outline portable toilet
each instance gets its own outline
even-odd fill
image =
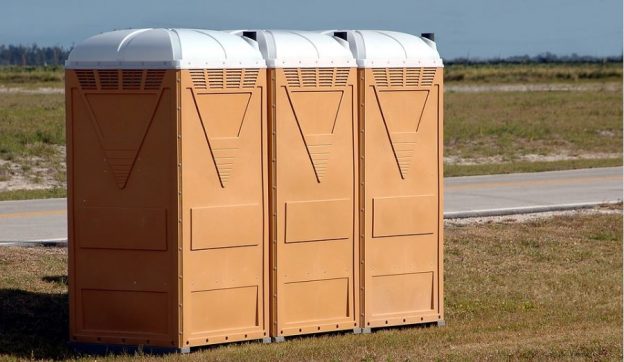
[[[362,233],[360,242],[361,324],[365,331],[378,327],[422,323],[444,323],[443,284],[443,65],[431,33],[420,37],[392,31],[355,30],[324,32],[348,41],[358,65],[358,90],[360,145],[360,220]]]
[[[357,109],[355,104],[357,87],[355,62],[345,40],[314,32],[277,30],[241,31],[236,33],[246,38],[257,41],[268,66],[270,177],[272,309],[271,334],[278,342],[287,336],[358,328],[359,307],[357,253],[358,220],[357,215]]]
[[[77,345],[143,345],[145,349],[167,349],[187,351],[194,346],[235,341],[269,338],[268,269],[268,183],[265,63],[255,42],[224,32],[184,29],[138,29],[108,32],[87,39],[73,49],[66,64],[67,149],[68,179],[70,340]]]

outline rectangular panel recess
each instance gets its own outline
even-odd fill
[[[370,288],[371,300],[371,315],[384,315],[400,313],[404,314],[415,312],[429,311],[433,309],[433,272],[422,272],[420,273],[413,273],[378,276],[373,276]]]
[[[373,198],[373,237],[403,236],[407,235],[430,234],[434,233],[437,228],[438,206],[438,201],[436,195],[423,195],[419,196]]]
[[[85,248],[118,249],[145,250],[166,250],[166,208],[136,208],[114,207],[85,207],[76,209],[78,236],[77,240],[80,247]]]
[[[284,320],[287,324],[307,322],[314,323],[338,319],[346,318],[350,315],[349,311],[351,307],[349,301],[349,282],[348,278],[333,279],[295,282],[285,284],[284,289]]]
[[[306,201],[300,202],[286,202],[286,243],[304,242],[325,240],[346,239],[352,235],[353,231],[353,224],[354,212],[351,200],[347,199],[337,199],[333,200]]]
[[[234,205],[210,207],[191,208],[191,238],[192,250],[248,246],[253,246],[261,243],[263,236],[263,215],[262,208],[257,204],[247,204],[243,205]]]
[[[234,288],[209,290],[203,291],[195,291],[191,293],[190,308],[190,313],[192,316],[192,333],[197,334],[228,330],[258,327],[260,319],[259,312],[261,307],[258,298],[258,286],[249,286]]]
[[[119,332],[142,334],[166,334],[168,329],[167,323],[169,316],[167,293],[159,292],[127,291],[83,289],[81,295],[81,302],[83,313],[83,327],[86,331]]]

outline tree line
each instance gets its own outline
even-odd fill
[[[60,46],[40,46],[34,44],[29,46],[23,45],[0,45],[0,66],[62,66],[70,53],[71,49]],[[515,56],[503,58],[489,58],[487,59],[462,57],[450,59],[444,59],[445,63],[449,65],[456,64],[519,64],[542,63],[607,63],[622,62],[622,55],[617,56],[603,57],[586,56],[574,54],[570,55],[562,56],[550,53],[545,53],[534,56]]]
[[[21,45],[0,45],[0,66],[54,66],[63,65],[68,56],[71,49],[58,46],[44,46],[44,47],[34,44],[29,46]]]

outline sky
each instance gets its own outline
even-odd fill
[[[360,0],[356,1],[326,0],[242,0],[228,1],[188,0],[184,1],[138,0],[106,0],[102,1],[78,0],[45,1],[41,0],[5,0],[0,11],[0,44],[29,44],[70,46],[92,35],[116,29],[156,27],[174,27],[216,29],[256,29],[263,28],[316,30],[341,28],[346,29],[378,29],[393,30],[416,34],[434,31],[439,52],[446,60],[460,57],[481,58],[504,57],[519,55],[536,55],[548,52],[560,55],[572,55],[609,56],[622,54],[622,0],[389,0]]]

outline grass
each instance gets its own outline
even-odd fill
[[[0,159],[11,160],[19,156],[43,156],[53,153],[53,149],[48,146],[52,145],[64,145],[65,139],[65,123],[64,98],[63,94],[3,94],[0,98]]]
[[[606,167],[617,167],[623,165],[623,160],[620,156],[619,158],[590,159],[570,160],[533,162],[529,161],[523,161],[504,163],[488,163],[473,165],[444,165],[444,177],[468,176],[494,174],[504,174],[525,172],[538,172],[589,168]]]
[[[28,89],[45,87],[56,88],[60,88],[64,87],[64,71],[62,67],[33,67],[5,66],[0,68],[0,86],[15,88],[30,88]]]
[[[452,84],[461,82],[470,83],[526,83],[537,82],[541,83],[564,82],[598,82],[607,81],[622,82],[622,63],[553,63],[551,64],[501,64],[449,65],[445,67],[445,81]]]
[[[54,188],[41,189],[27,190],[23,189],[0,192],[0,201],[15,200],[40,199],[53,198],[62,198],[66,197],[67,193],[65,188],[56,187]]]
[[[31,183],[38,184],[45,182],[53,187],[60,187],[64,184],[65,178],[63,149],[65,144],[64,107],[64,96],[60,94],[17,94],[9,93],[0,95],[0,181],[6,181],[15,173],[25,176]]]
[[[618,214],[561,216],[518,223],[507,222],[447,227],[445,241],[445,299],[447,328],[409,328],[381,330],[369,335],[325,335],[295,338],[279,344],[246,343],[213,347],[197,351],[188,356],[149,357],[154,360],[240,360],[272,361],[313,360],[450,360],[521,359],[546,360],[622,360],[622,215]],[[6,247],[0,249],[0,359],[28,358],[41,359],[79,358],[65,347],[67,337],[66,250],[59,248],[18,248]],[[122,360],[131,356],[117,356]]]
[[[622,92],[583,92],[569,91],[567,92],[497,92],[475,93],[449,93],[445,95],[445,127],[444,132],[445,156],[453,156],[472,159],[483,157],[502,157],[503,161],[509,162],[530,154],[545,155],[567,153],[573,155],[604,153],[622,154]]]

